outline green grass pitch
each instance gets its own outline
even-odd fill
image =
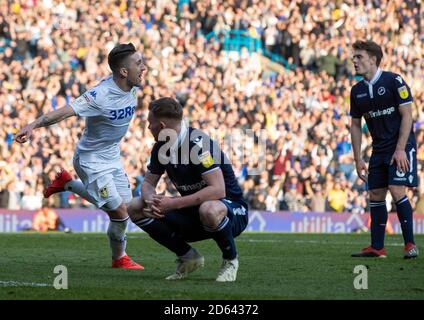
[[[217,283],[215,279],[221,263],[220,251],[211,239],[193,244],[205,257],[205,267],[191,274],[185,280],[169,281],[163,279],[175,270],[175,256],[142,233],[129,233],[127,251],[130,256],[145,266],[144,271],[111,269],[107,234],[65,234],[60,232],[43,234],[31,233],[0,234],[0,299],[121,299],[162,300],[166,299],[259,300],[308,299],[424,299],[424,255],[414,260],[402,260],[403,241],[400,235],[386,236],[387,259],[365,258],[351,258],[350,253],[368,245],[369,234],[310,234],[244,233],[236,239],[240,264],[237,281],[233,283]],[[368,289],[356,290],[353,285],[356,275],[353,271],[356,265],[365,265],[368,269]],[[53,283],[58,274],[53,273],[56,265],[65,265],[68,272],[68,289],[55,290]],[[420,235],[415,237],[418,247],[424,250],[424,236]]]

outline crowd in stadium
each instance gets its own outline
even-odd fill
[[[74,118],[35,132],[31,142],[21,145],[13,142],[13,136],[23,125],[44,113],[67,104],[110,73],[106,56],[117,42],[132,42],[144,55],[148,65],[147,83],[140,94],[138,108],[128,134],[121,145],[123,161],[136,195],[139,191],[154,140],[146,128],[147,108],[150,101],[161,96],[177,97],[184,107],[185,117],[191,126],[199,128],[223,140],[231,136],[234,144],[223,146],[232,161],[238,178],[252,209],[266,210],[361,212],[367,211],[366,185],[357,177],[351,149],[349,126],[349,90],[358,79],[354,77],[351,61],[351,44],[357,39],[371,38],[385,49],[382,68],[402,75],[411,88],[415,103],[413,113],[418,149],[420,187],[408,193],[416,213],[424,213],[424,45],[420,0],[347,0],[343,1],[315,0],[306,1],[272,0],[182,0],[95,1],[18,0],[0,2],[0,208],[19,209],[37,209],[41,207],[92,207],[89,203],[68,192],[43,200],[42,189],[61,166],[72,171],[72,154],[84,127],[84,120]],[[260,53],[226,52],[219,41],[205,37],[212,32],[219,37],[230,30],[247,30],[250,36],[259,38],[266,49],[285,58],[293,66],[274,73],[267,68]],[[172,186],[165,178],[159,185],[160,192],[174,193]],[[247,128],[257,133],[254,145],[249,144],[244,138]],[[365,159],[371,155],[370,137],[363,140]],[[260,131],[266,135],[266,150],[261,152]]]

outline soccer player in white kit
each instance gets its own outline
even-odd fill
[[[134,262],[125,252],[126,244],[126,230],[129,219],[127,207],[132,198],[132,194],[129,181],[120,159],[120,141],[125,136],[137,105],[137,89],[142,86],[147,69],[142,54],[136,50],[132,43],[118,45],[112,49],[108,56],[108,62],[113,74],[102,81],[96,86],[88,90],[69,105],[43,115],[20,130],[16,135],[15,140],[21,144],[29,140],[34,129],[49,126],[72,116],[78,116],[85,117],[86,124],[84,132],[77,146],[73,160],[74,168],[81,180],[73,180],[70,174],[65,170],[58,173],[54,181],[45,189],[44,194],[46,198],[55,193],[67,190],[79,195],[103,210],[108,214],[110,221],[107,233],[109,238],[112,255],[112,268],[145,269],[140,265]]]

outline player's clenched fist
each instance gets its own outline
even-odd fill
[[[30,124],[31,125],[27,125],[18,132],[15,136],[15,140],[19,143],[24,143],[31,139],[33,128],[34,130],[34,126]]]

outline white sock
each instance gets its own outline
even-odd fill
[[[65,184],[65,190],[70,191],[77,194],[86,200],[93,204],[95,204],[95,203],[94,199],[90,196],[81,180],[77,179],[78,180],[72,180]]]
[[[111,219],[108,228],[107,233],[109,238],[110,246],[112,254],[112,259],[117,260],[121,258],[126,255],[125,248],[126,250],[126,229],[129,222],[129,217],[123,219]]]

